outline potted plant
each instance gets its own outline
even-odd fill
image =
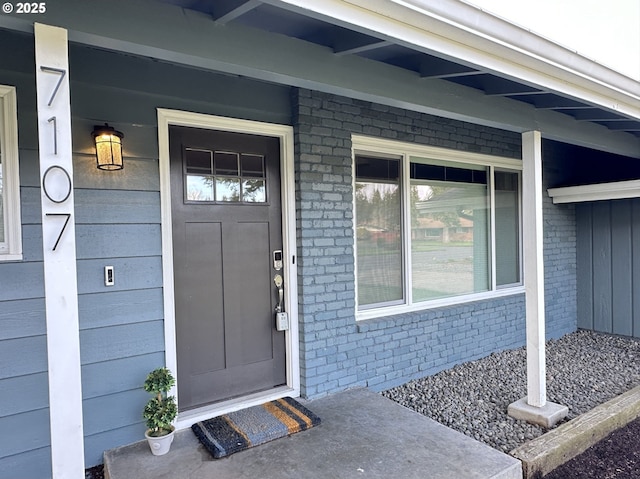
[[[144,383],[144,387],[145,391],[152,393],[154,397],[149,400],[144,409],[143,413],[148,429],[145,434],[152,452],[155,455],[162,455],[168,452],[173,439],[175,429],[172,424],[177,414],[177,408],[175,397],[168,395],[169,390],[174,386],[175,380],[170,370],[163,367],[155,370],[149,373]]]

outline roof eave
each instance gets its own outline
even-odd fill
[[[545,38],[460,0],[311,0],[265,0],[271,3],[321,18],[332,18],[339,24],[355,26],[400,44],[431,53],[524,82],[539,88],[571,97],[629,117],[640,119],[640,82],[619,73]]]

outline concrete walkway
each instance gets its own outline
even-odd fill
[[[145,441],[105,452],[105,478],[110,479],[257,479],[328,479],[359,478],[410,479],[417,478],[440,479],[522,479],[522,471],[520,461],[448,428],[366,389],[354,389],[304,404],[322,418],[322,424],[312,429],[250,449],[223,459],[213,460],[189,429],[177,434],[168,455],[156,457],[152,455]]]

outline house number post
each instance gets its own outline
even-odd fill
[[[36,80],[41,194],[44,277],[47,341],[52,470],[52,476],[79,479],[84,478],[84,450],[77,285],[72,151],[67,31],[61,28],[35,23],[35,40]]]

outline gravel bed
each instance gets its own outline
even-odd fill
[[[526,353],[524,348],[491,354],[482,359],[465,363],[426,378],[415,380],[383,392],[384,396],[503,452],[509,452],[520,445],[545,433],[547,429],[510,418],[506,413],[508,404],[526,396]],[[569,406],[568,421],[640,384],[640,340],[585,331],[580,331],[547,342],[547,400]]]

